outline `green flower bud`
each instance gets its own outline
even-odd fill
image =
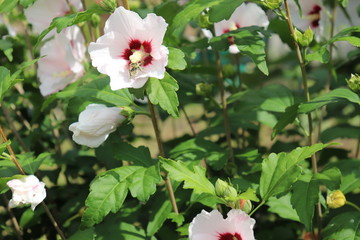
[[[327,203],[330,209],[331,208],[339,208],[345,205],[346,201],[346,199],[344,195],[340,190],[336,190],[336,191],[330,193],[327,197]]]
[[[200,15],[198,19],[198,23],[199,27],[207,29],[211,29],[213,24],[209,21],[209,14],[207,13],[204,13],[200,14]]]
[[[251,212],[252,208],[252,204],[250,200],[246,200],[240,199],[239,202],[239,208],[245,212],[249,214]]]
[[[131,107],[125,106],[126,107],[122,107],[121,106],[122,110],[120,114],[127,118],[128,120],[129,121],[130,121],[135,117],[136,113]]]
[[[200,83],[196,84],[196,93],[197,95],[205,97],[208,96],[212,95],[213,89],[213,84],[203,83]]]
[[[100,7],[106,11],[110,12],[114,12],[115,8],[116,10],[117,4],[116,0],[96,0],[96,2]]]
[[[277,9],[281,7],[283,1],[281,0],[262,0],[262,4],[272,10]]]
[[[360,76],[357,74],[351,74],[351,78],[348,80],[346,80],[349,88],[354,92],[360,94]]]
[[[304,47],[309,46],[313,39],[313,33],[310,27],[303,33],[302,33],[295,28],[294,33],[294,38],[297,43]]]
[[[91,23],[93,27],[98,27],[100,22],[101,22],[101,19],[99,15],[97,14],[92,14],[91,19]]]
[[[218,179],[215,184],[215,191],[216,195],[227,200],[231,201],[231,200],[236,198],[237,196],[237,192],[235,188],[231,186],[226,182],[220,179]]]

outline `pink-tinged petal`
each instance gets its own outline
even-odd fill
[[[228,214],[228,216],[225,220],[218,210],[214,210],[209,213],[204,210],[194,218],[189,227],[189,240],[213,240],[226,239],[220,237],[222,236],[239,238],[243,240],[255,240],[253,230],[255,220],[249,217],[244,211],[232,209]]]
[[[33,5],[23,11],[27,19],[33,26],[34,32],[39,33],[48,28],[53,18],[63,16],[69,12],[69,8],[65,0],[37,0]],[[77,10],[82,10],[81,0],[72,0],[70,1]]]
[[[229,31],[229,24],[230,24],[228,20],[223,20],[214,24],[215,34],[216,36],[220,36],[225,33]]]
[[[105,24],[104,31],[105,34],[114,31],[122,34],[126,41],[136,37],[136,31],[140,30],[144,30],[142,18],[136,13],[132,11],[127,10],[122,7],[120,7],[115,10],[113,14],[111,14]]]
[[[147,41],[151,42],[152,49],[151,54],[154,59],[158,59],[161,58],[160,47],[163,41],[164,36],[168,25],[163,18],[154,14],[148,14],[144,21],[143,25],[145,30],[141,35],[142,36],[136,36],[141,40]],[[151,28],[151,31],[147,30]]]
[[[97,68],[99,72],[109,75],[111,74],[113,75],[120,72],[124,72],[126,70],[125,67],[128,62],[121,57],[128,45],[127,41],[122,37],[120,33],[114,32],[109,32],[97,39],[96,43],[90,43],[88,50],[92,61],[92,65]]]
[[[63,30],[64,34],[60,35],[63,36],[62,40],[66,47],[66,58],[69,65],[72,71],[76,73],[83,71],[83,66],[82,61],[84,60],[85,56],[86,49],[85,44],[85,40],[81,32],[80,28],[76,26],[72,26]]]

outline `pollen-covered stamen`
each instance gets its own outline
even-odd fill
[[[313,28],[317,28],[319,26],[320,16],[321,7],[318,5],[314,5],[311,11],[310,10],[306,16],[306,20],[307,19],[311,21],[311,27]]]
[[[143,70],[143,67],[145,67],[152,63],[153,58],[151,55],[152,47],[151,45],[151,41],[144,41],[142,42],[136,39],[132,39],[129,43],[129,48],[125,49],[121,56],[123,59],[128,60],[129,68],[129,72],[130,76],[135,76],[139,73],[138,72]]]
[[[224,234],[219,234],[218,239],[219,240],[242,240],[242,238],[239,233],[233,233],[235,234],[227,233],[222,233]]]

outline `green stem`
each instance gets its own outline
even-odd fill
[[[156,115],[154,106],[151,102],[150,99],[148,102],[151,115],[152,122],[158,147],[160,156],[165,158],[165,154],[161,138],[160,130],[159,129]],[[176,214],[180,214],[179,213],[175,197],[174,193],[169,176],[166,176],[165,182],[169,195],[173,210]]]
[[[258,210],[261,206],[265,204],[265,201],[262,201],[257,207],[250,212],[249,216],[250,216]]]
[[[346,201],[346,204],[353,207],[358,211],[360,211],[360,207],[353,203],[349,201]]]
[[[125,9],[130,10],[130,9],[129,5],[128,0],[123,0],[122,3],[123,1],[123,5]]]
[[[284,2],[286,13],[286,20],[288,24],[289,29],[293,39],[294,45],[296,52],[297,58],[301,69],[302,79],[306,102],[310,102],[310,96],[308,88],[307,78],[307,74],[305,69],[305,65],[298,43],[295,41],[294,36],[294,30],[291,18],[289,6],[287,0],[284,0]],[[321,221],[322,215],[322,211],[320,202],[318,202],[316,207],[316,211],[318,230],[319,236],[321,235],[321,231],[322,225]],[[307,115],[309,127],[309,136],[308,141],[310,146],[313,144],[312,133],[313,132],[312,121],[311,113],[308,113]],[[318,171],[317,163],[316,154],[313,154],[311,158],[312,158],[312,164],[313,172],[316,174]]]
[[[229,151],[229,159],[233,162],[235,162],[234,157],[232,145],[231,136],[230,126],[229,121],[227,109],[227,104],[224,87],[223,82],[223,78],[221,65],[219,53],[218,51],[215,51],[217,69],[218,77],[218,84],[220,92],[222,105],[222,110],[224,121],[224,125],[226,137],[226,139]]]

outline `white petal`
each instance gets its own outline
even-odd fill
[[[168,55],[169,51],[168,50],[165,46],[161,46],[160,50],[161,58],[158,60],[153,59],[152,63],[144,67],[144,71],[136,77],[136,80],[140,78],[151,77],[162,79],[164,76],[165,71],[165,67],[168,63]]]
[[[266,28],[269,24],[268,18],[267,17],[265,13],[262,9],[261,7],[254,3],[243,3],[236,9],[229,20],[237,23],[241,26],[239,27],[257,26],[261,26]]]
[[[240,52],[240,51],[237,46],[236,44],[233,44],[229,46],[229,52],[232,54],[236,54]]]

